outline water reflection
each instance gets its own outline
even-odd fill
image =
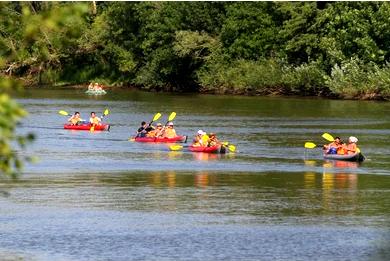
[[[207,172],[198,172],[194,177],[195,182],[194,183],[196,187],[204,188],[208,186],[209,186],[209,173]]]
[[[355,173],[358,167],[358,163],[354,162],[340,161],[325,161],[323,164],[323,175],[322,173],[323,203],[324,209],[328,211],[332,210],[338,212],[338,213],[342,212],[352,214],[358,207],[358,188],[357,190],[358,182],[358,175]]]

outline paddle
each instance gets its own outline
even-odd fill
[[[328,141],[333,142],[334,140],[333,136],[328,133],[324,133],[323,132],[322,137]]]
[[[234,145],[228,143],[230,142],[223,142],[220,144],[226,147],[227,147],[230,152],[235,152],[236,150],[236,146]]]
[[[60,110],[58,113],[64,116],[72,116],[70,114],[63,110]]]
[[[304,145],[305,148],[309,149],[313,149],[317,147],[321,147],[311,142],[306,142]]]
[[[170,148],[170,150],[174,151],[178,151],[184,148],[182,145],[172,145],[168,147]]]
[[[109,110],[107,109],[105,109],[101,117],[99,118],[103,119],[103,117],[109,114]],[[91,128],[90,129],[91,132],[93,132],[95,128],[95,124],[92,124]]]
[[[153,118],[151,122],[150,122],[148,126],[152,126],[150,125],[155,121],[156,121],[162,116],[161,113],[156,113]],[[130,141],[135,141],[135,137],[131,138],[127,139]],[[139,134],[138,132],[137,135]],[[176,113],[175,114],[176,116]]]

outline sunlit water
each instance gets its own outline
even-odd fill
[[[12,260],[151,260],[388,260],[390,256],[389,216],[390,212],[390,103],[290,98],[272,98],[144,93],[118,89],[100,97],[86,96],[83,90],[57,90],[44,89],[28,91],[17,99],[31,113],[18,129],[18,133],[34,132],[38,139],[20,155],[36,155],[41,161],[26,166],[24,175],[17,181],[0,181],[0,258]],[[162,112],[162,124],[173,110],[177,113],[175,123],[177,132],[192,137],[198,129],[217,133],[220,139],[236,145],[238,152],[234,154],[218,155],[182,151],[172,152],[166,144],[144,144],[128,141],[142,120],[150,121],[155,113]],[[325,142],[320,135],[325,132],[346,139],[350,134],[359,137],[359,145],[367,160],[361,164],[338,161],[323,161],[320,148],[305,151],[303,144],[308,140],[320,145]],[[60,109],[72,113],[77,110],[86,118],[91,111],[103,112],[106,107],[111,113],[103,120],[111,124],[110,132],[68,131],[61,127],[67,118],[58,114]]]

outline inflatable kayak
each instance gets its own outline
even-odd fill
[[[324,159],[336,160],[351,161],[360,162],[364,161],[365,158],[364,157],[359,151],[358,153],[352,154],[343,155],[335,154],[324,154]]]
[[[69,124],[65,124],[64,127],[64,129],[75,130],[91,130],[92,125],[91,124],[73,125]],[[94,127],[94,131],[109,131],[110,127],[110,125],[108,124],[100,124],[102,125],[97,125]]]
[[[134,138],[134,141],[139,142],[152,142],[156,143],[160,142],[169,143],[174,143],[179,142],[185,143],[187,140],[187,136],[179,136],[172,138],[154,137],[138,137]]]
[[[84,93],[91,95],[102,95],[106,94],[106,91],[104,90],[88,90]]]
[[[209,147],[195,146],[189,146],[188,149],[192,152],[196,152],[213,153],[218,153],[222,154],[226,153],[226,148],[224,146],[220,145],[217,145]]]

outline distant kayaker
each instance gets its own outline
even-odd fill
[[[175,131],[173,122],[168,122],[167,126],[168,127],[164,129],[163,133],[163,137],[170,138],[175,138],[177,136],[176,131]]]
[[[356,137],[352,136],[348,138],[348,144],[342,147],[347,151],[347,154],[354,154],[358,152],[358,149],[356,144],[358,141],[358,139]]]
[[[335,137],[334,141],[328,144],[323,146],[323,148],[325,152],[325,154],[337,154],[340,149],[342,148],[342,144],[343,144],[340,138],[341,137]],[[340,152],[339,154],[341,154]]]
[[[210,133],[207,145],[208,147],[212,147],[218,144],[220,144],[219,140],[217,138],[215,133]]]
[[[101,124],[101,120],[100,118],[96,116],[95,112],[91,112],[90,123],[94,125],[99,125]]]
[[[144,120],[143,122],[142,120],[141,125],[138,129],[136,135],[136,137],[145,137],[146,135],[146,129],[148,125],[147,124]]]
[[[77,125],[81,122],[83,121],[80,116],[80,113],[79,112],[75,112],[74,115],[73,115],[68,119],[68,123],[69,121],[71,125]]]
[[[163,125],[161,123],[157,123],[154,137],[163,137],[164,131]]]
[[[152,125],[151,127],[152,127],[148,132],[147,130],[146,137],[157,137],[159,134],[162,128],[162,124],[161,123],[157,123],[156,127],[155,129]],[[148,130],[148,128],[145,129]]]
[[[192,146],[200,146],[207,147],[208,142],[209,138],[209,137],[206,132],[205,132],[202,130],[198,130],[197,134],[194,139],[193,142]]]

